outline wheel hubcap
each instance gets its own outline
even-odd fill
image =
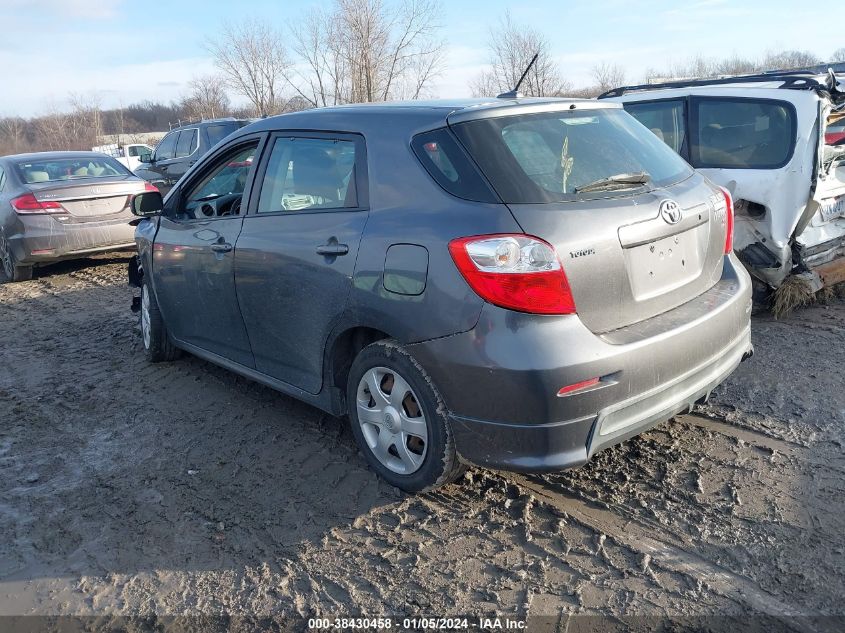
[[[421,467],[427,451],[428,439],[427,421],[415,394],[406,380],[393,370],[383,367],[376,367],[367,371],[358,384],[356,407],[358,422],[367,445],[379,462],[395,473],[407,475],[417,471]]]
[[[145,348],[149,349],[151,344],[150,321],[150,312],[149,314],[150,300],[146,284],[142,287],[141,318],[141,324],[143,340]]]

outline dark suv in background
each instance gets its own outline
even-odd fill
[[[252,121],[229,118],[202,121],[173,129],[157,144],[149,163],[142,164],[133,172],[138,176],[154,184],[164,196],[185,172],[202,156],[223,139]]]

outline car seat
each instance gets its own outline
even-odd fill
[[[27,170],[25,173],[27,182],[29,183],[46,182],[50,180],[49,174],[45,171],[35,170]]]
[[[337,173],[335,161],[324,149],[305,146],[296,148],[293,157],[293,171],[294,189],[297,195],[307,195],[320,198],[323,202],[318,206],[328,206],[341,202],[340,197],[341,193],[345,196],[345,185],[341,176]]]

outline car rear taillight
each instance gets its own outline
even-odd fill
[[[14,199],[10,202],[17,213],[22,214],[49,213],[62,211],[63,209],[60,203],[53,201],[40,201],[31,193],[27,193]]]
[[[145,191],[155,192],[159,191],[157,187],[151,183],[146,181],[145,181],[144,185]]]
[[[566,275],[553,247],[539,238],[517,234],[497,234],[460,238],[449,242],[449,250],[458,269],[472,289],[483,299],[498,306],[517,311],[538,314],[574,314],[576,309]]]
[[[726,188],[721,188],[723,193],[726,205],[726,231],[725,248],[724,253],[729,254],[733,251],[734,209],[732,196]]]

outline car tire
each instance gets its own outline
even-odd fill
[[[431,379],[411,354],[394,340],[387,339],[370,344],[358,354],[351,367],[347,385],[347,399],[351,429],[360,449],[370,466],[389,483],[407,492],[414,493],[429,491],[456,480],[467,470],[459,460],[445,405]]]
[[[4,235],[0,232],[0,273],[2,273],[2,280],[9,282],[18,282],[31,280],[33,278],[34,266],[26,266],[18,264],[12,251]]]
[[[756,316],[768,312],[772,305],[773,291],[770,286],[761,280],[752,277],[752,315]]]
[[[172,342],[167,332],[165,324],[154,294],[149,282],[145,280],[142,284],[141,291],[141,308],[140,313],[142,344],[148,360],[153,363],[176,360],[182,353]]]

